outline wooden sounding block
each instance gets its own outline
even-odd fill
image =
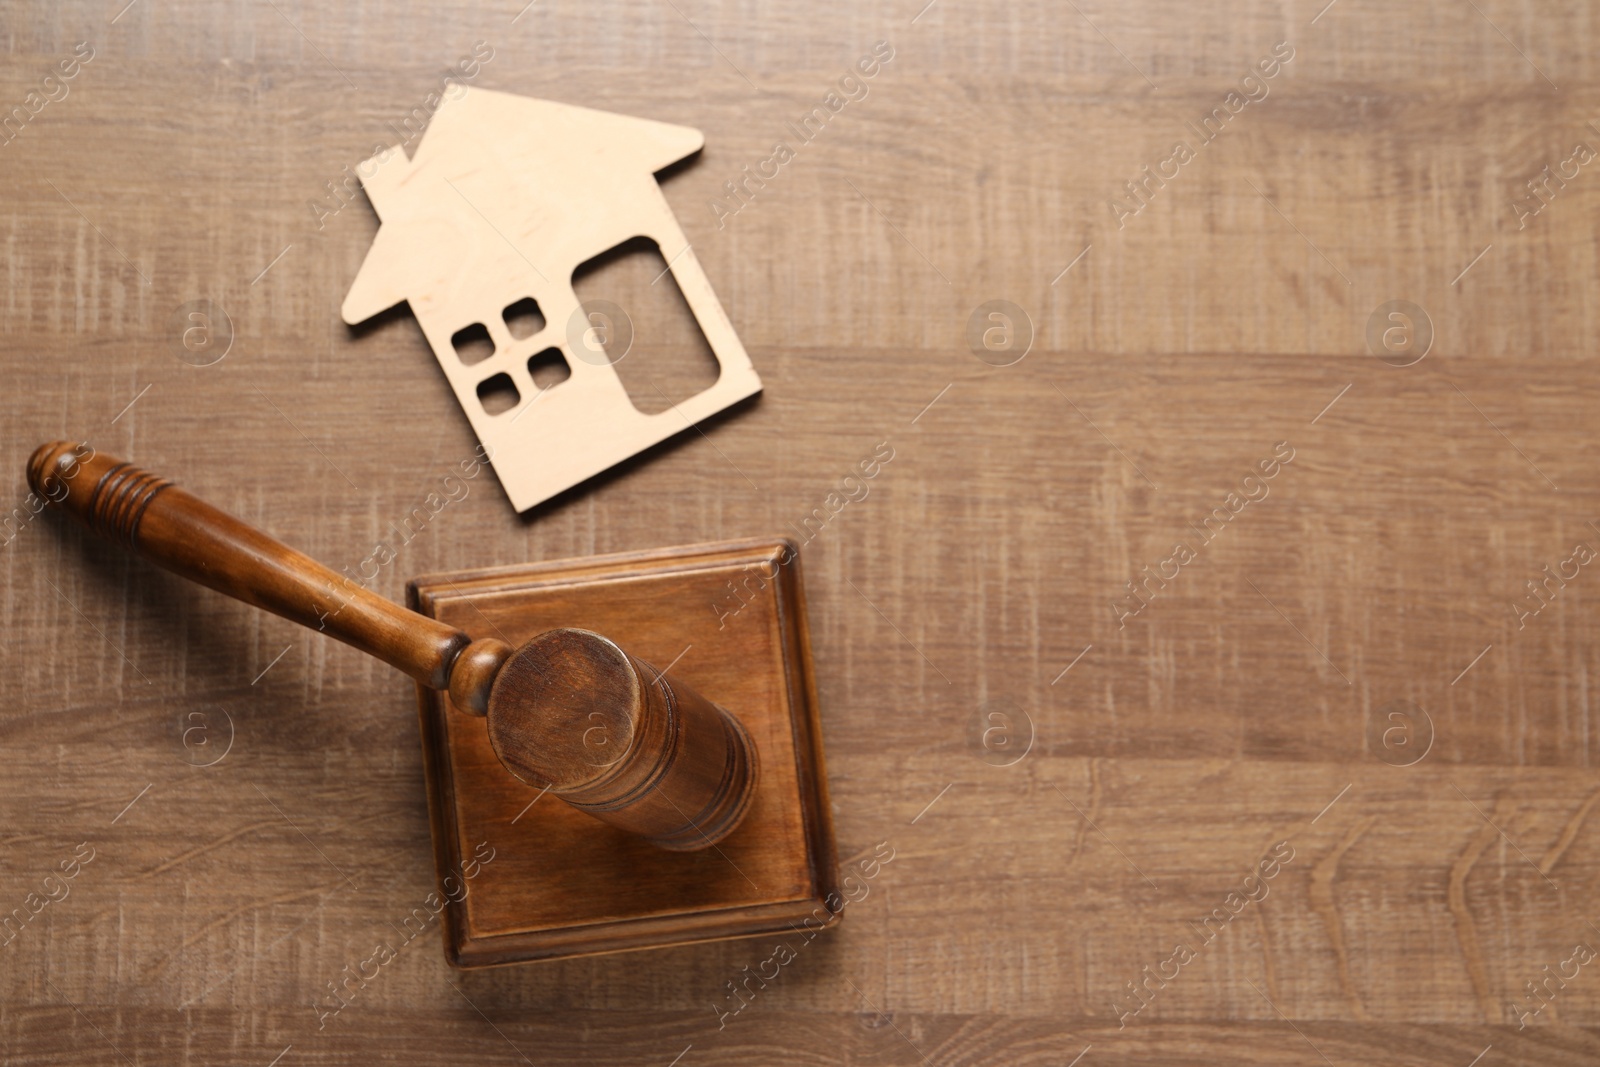
[[[557,624],[599,631],[651,663],[672,664],[670,673],[736,711],[760,754],[760,776],[749,811],[739,829],[709,849],[674,853],[595,822],[573,807],[553,803],[503,770],[482,720],[456,710],[444,695],[420,686],[422,731],[438,869],[453,872],[485,840],[496,849],[495,863],[483,866],[463,900],[447,905],[444,928],[448,955],[458,966],[474,967],[745,936],[832,923],[824,899],[837,892],[837,874],[799,571],[787,541],[751,541],[421,577],[408,586],[413,608],[472,634],[518,643]],[[777,573],[722,627],[712,605],[726,599],[727,581]],[[607,747],[594,735],[596,759]]]
[[[423,736],[441,890],[452,901],[444,927],[448,957],[465,967],[764,933],[812,917],[813,925],[828,925],[836,871],[797,563],[791,542],[735,544],[463,574],[413,582],[409,596],[426,614],[401,608],[148,472],[82,445],[60,442],[39,447],[28,464],[33,490],[107,538],[185,577],[344,641],[410,674],[423,692]],[[714,609],[725,582],[761,566],[763,589],[729,628]],[[483,870],[472,894],[456,901],[447,881],[470,857],[466,839],[487,842],[506,858]],[[711,701],[686,680],[688,671],[738,710]],[[644,649],[667,666],[660,670],[634,655]],[[596,624],[620,636],[632,651],[589,627]]]
[[[703,148],[704,136],[696,129],[460,85],[459,94],[443,101],[410,160],[399,146],[382,151],[356,168],[382,224],[341,308],[351,326],[407,301],[517,511],[526,510],[761,390],[760,379],[654,178],[655,173]],[[614,364],[625,356],[633,328],[625,308],[580,305],[571,280],[579,266],[638,236],[653,240],[720,366],[716,383],[667,410],[646,415],[631,402]],[[526,337],[514,336],[507,314],[531,298],[543,323]],[[485,330],[493,353],[471,362],[455,338]],[[542,360],[564,363],[569,376],[541,390],[533,369]],[[515,391],[513,405],[491,412],[482,398],[495,385]]]

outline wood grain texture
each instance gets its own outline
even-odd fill
[[[244,524],[156,474],[82,444],[59,441],[41,445],[30,458],[27,470],[32,500],[47,500],[107,540],[178,575],[358,648],[435,689],[449,689],[455,665],[471,642],[464,633],[409,612],[259,530]]]
[[[495,682],[488,723],[453,709],[438,694],[419,687],[421,726],[436,859],[442,883],[445,952],[461,967],[478,967],[778,933],[813,940],[844,912],[817,716],[801,579],[793,544],[750,541],[427,576],[408,584],[408,601],[428,616],[520,645]],[[761,574],[737,626],[720,625],[708,608],[728,582]],[[639,659],[621,673],[593,627],[666,666],[660,671]],[[537,723],[496,713],[520,700],[541,708]],[[539,804],[547,788],[573,806]],[[575,684],[580,692],[565,700],[549,690]],[[713,691],[738,717],[698,694]],[[620,689],[603,711],[594,696]],[[600,670],[580,661],[598,654]]]
[[[169,5],[15,4],[6,23],[0,118],[87,41],[95,56],[0,149],[8,522],[0,593],[9,698],[0,721],[0,918],[78,861],[70,887],[0,949],[0,1058],[13,1063],[391,1062],[1017,1064],[1206,1063],[1581,1064],[1600,1054],[1600,971],[1585,965],[1519,1030],[1528,988],[1600,937],[1594,573],[1542,583],[1600,535],[1594,425],[1598,170],[1547,185],[1532,218],[1528,183],[1600,140],[1598,35],[1591,9],[1575,2],[964,4],[521,3]],[[421,938],[331,1018],[312,1005],[434,889],[421,755],[408,682],[349,649],[175,580],[27,507],[22,467],[34,443],[78,439],[158,471],[251,523],[292,523],[296,546],[395,599],[411,575],[751,536],[801,539],[840,861],[896,850],[859,902],[746,1003],[727,999],[775,946],[738,942],[459,975]],[[398,313],[351,331],[337,313],[378,226],[344,171],[392,143],[480,39],[496,50],[470,84],[697,128],[708,146],[661,188],[763,381],[763,396],[518,519],[487,471],[461,478],[477,443],[418,327]],[[1131,217],[1111,208],[1282,41],[1295,57]],[[1120,1030],[1131,996],[1283,840],[1296,856]],[[1367,348],[1373,311],[1400,299],[1425,308],[1435,336],[1424,360],[1396,368]],[[1027,312],[1033,346],[1009,367],[975,358],[967,336],[974,310],[1001,299]],[[894,54],[809,141],[789,133],[881,40]],[[1208,542],[1193,532],[1282,442],[1295,454]],[[1182,540],[1196,555],[1124,626],[1114,606]],[[789,138],[795,156],[734,212],[726,190]],[[205,298],[229,317],[184,349],[182,307]],[[631,308],[655,293],[645,276],[602,296]]]

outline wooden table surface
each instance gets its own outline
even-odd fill
[[[0,946],[0,1059],[7,1063],[960,1064],[1594,1064],[1600,1056],[1600,724],[1596,720],[1600,476],[1594,460],[1600,27],[1585,3],[1506,0],[929,4],[584,3],[32,2],[8,4],[0,109],[24,108],[1,145],[5,488],[0,911],[24,916]],[[404,310],[352,331],[337,310],[378,225],[361,194],[330,194],[484,43],[472,84],[702,128],[708,147],[662,186],[766,384],[763,397],[519,519],[487,472],[397,551],[372,586],[397,598],[411,574],[792,531],[818,508],[827,521],[802,551],[841,860],[893,850],[836,930],[804,943],[772,981],[743,983],[775,953],[771,938],[471,973],[451,972],[430,932],[380,968],[336,1014],[329,990],[434,889],[413,689],[359,653],[165,575],[27,505],[22,465],[36,443],[65,436],[142,463],[337,567],[357,565],[477,444],[416,324]],[[684,395],[703,369],[642,260],[603,281],[640,322],[629,387]],[[185,307],[218,307],[212,365],[179,359]],[[790,129],[833,91],[842,107],[807,142]],[[871,481],[845,480],[886,441],[894,456]],[[773,177],[740,202],[724,186],[765,168]],[[873,77],[843,81],[883,41]]]

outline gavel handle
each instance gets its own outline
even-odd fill
[[[102,536],[179,575],[333,637],[386,662],[433,689],[446,689],[459,654],[471,643],[467,634],[393,603],[155,475],[84,445],[60,441],[41,446],[28,461],[30,487],[42,498],[60,506]]]

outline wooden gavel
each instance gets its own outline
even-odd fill
[[[517,777],[614,826],[638,834],[665,849],[687,851],[710,846],[733,832],[750,807],[759,767],[754,743],[738,719],[685,684],[631,656],[605,637],[582,629],[556,629],[538,635],[517,649],[495,638],[477,638],[399,606],[149,472],[81,445],[58,441],[39,447],[28,462],[28,480],[39,497],[56,503],[100,535],[185,578],[330,635],[401,670],[429,688],[446,691],[457,710],[486,718],[488,735],[501,762]]]

